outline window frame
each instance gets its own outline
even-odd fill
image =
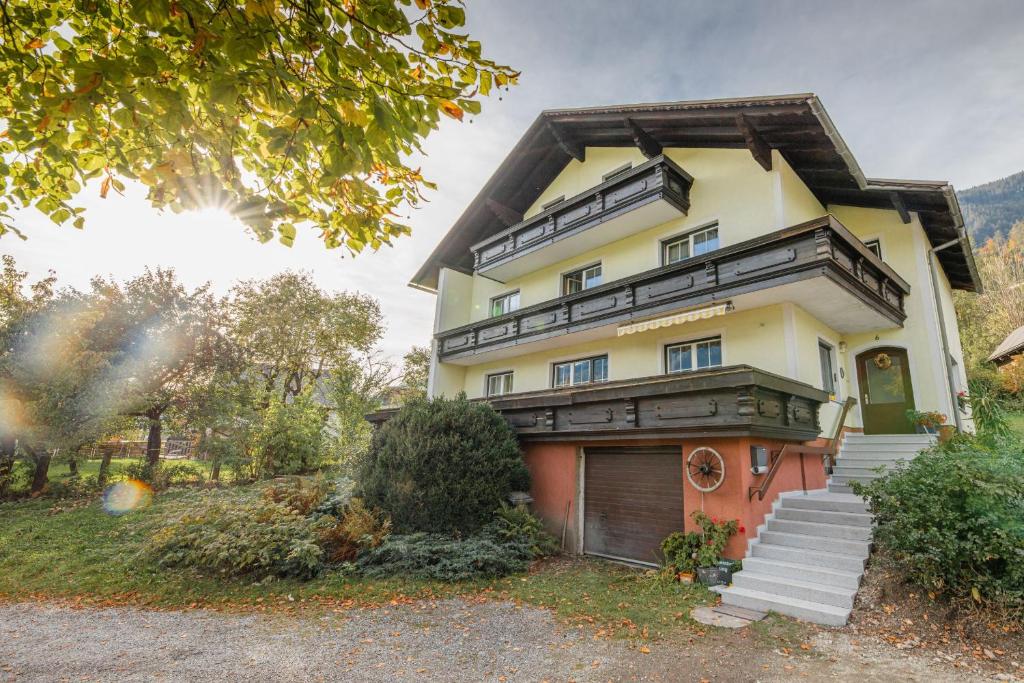
[[[521,304],[520,297],[520,290],[516,289],[490,298],[489,311],[489,318],[499,317],[513,312],[519,309]],[[511,298],[512,296],[516,297],[516,306],[501,313],[494,313],[494,305],[497,301]]]
[[[508,395],[514,393],[514,371],[510,370],[496,372],[485,374],[485,397],[489,398],[494,397],[499,397]],[[491,393],[491,379],[508,377],[508,391],[502,391],[495,393]]]
[[[609,353],[596,354],[596,355],[557,361],[551,363],[550,384],[552,389],[560,389],[604,383],[608,381]],[[590,379],[584,382],[575,382],[576,370],[576,365],[583,362],[589,362],[589,373]],[[562,366],[569,366],[569,382],[565,384],[558,384],[556,380],[558,368]],[[605,370],[603,379],[594,379],[594,362],[604,359]]]
[[[715,230],[718,244],[712,251],[715,251],[721,248],[721,239],[720,226],[718,221],[714,221],[688,231],[665,238],[660,241],[660,260],[661,266],[666,266],[681,262],[695,257],[694,250],[694,238],[699,234]],[[675,261],[670,261],[668,256],[670,248],[675,245],[684,241],[687,243],[688,255]]]
[[[707,336],[703,336],[690,339],[667,343],[663,347],[662,359],[665,375],[676,375],[723,367],[725,363],[725,348],[723,336],[720,332]],[[719,347],[719,363],[702,367],[698,367],[696,349],[699,344],[718,341]],[[693,362],[691,369],[670,370],[671,349],[690,346]]]
[[[559,288],[560,296],[566,296],[591,289],[603,284],[603,262],[597,261],[584,266],[561,273],[559,280]],[[599,276],[601,281],[594,285],[586,286],[586,279],[584,275],[588,270],[592,270],[595,268],[600,268],[601,272]],[[576,292],[571,292],[567,291],[567,283],[570,277],[579,274],[580,278],[581,289]]]
[[[880,238],[863,239],[864,246],[874,253],[880,260],[884,260],[882,254],[882,246]]]
[[[826,340],[819,338],[818,343],[819,365],[822,383],[822,390],[829,394],[829,399],[833,401],[839,400],[840,396],[839,385],[840,387],[840,377],[838,367],[838,358],[835,345]],[[831,376],[830,381],[826,383],[824,366],[822,361],[827,357]],[[824,350],[825,355],[821,354]],[[831,387],[827,386],[831,383]]]

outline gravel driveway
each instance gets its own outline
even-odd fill
[[[664,681],[766,681],[775,680],[926,681],[971,679],[932,668],[932,664],[883,650],[852,648],[840,632],[833,632],[811,656],[792,656],[753,637],[749,630],[720,631],[650,644],[646,653],[626,641],[594,638],[590,630],[559,627],[549,611],[500,602],[447,601],[296,617],[267,614],[225,614],[205,611],[155,612],[132,608],[78,609],[31,603],[0,605],[0,682],[62,681],[581,681],[657,680]]]

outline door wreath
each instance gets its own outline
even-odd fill
[[[888,370],[892,365],[892,359],[887,353],[881,352],[874,357],[873,361],[876,366],[877,367],[882,370]]]

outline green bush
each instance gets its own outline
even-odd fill
[[[494,520],[485,528],[485,532],[501,542],[506,543],[526,546],[529,550],[532,557],[539,557],[556,554],[560,549],[559,542],[545,529],[541,520],[531,513],[527,507],[521,505],[513,506],[503,502],[501,506],[495,513]]]
[[[419,532],[414,534],[389,536],[382,544],[365,552],[358,560],[357,567],[364,575],[372,577],[404,576],[446,581],[458,581],[476,578],[491,578],[524,571],[529,565],[529,550],[518,544],[501,543],[486,534],[478,534],[465,539],[456,539],[444,535]]]
[[[129,479],[134,479],[147,482],[156,490],[164,490],[172,486],[192,485],[204,483],[206,477],[206,472],[201,466],[190,462],[160,462],[155,468],[150,466],[144,461],[128,463],[123,470],[124,476]],[[110,475],[108,479],[108,483],[112,482],[116,477]]]
[[[235,576],[268,576],[310,578],[321,570],[324,552],[318,543],[318,534],[332,518],[322,517],[315,521],[303,516],[283,504],[262,498],[231,498],[218,497],[189,497],[179,503],[174,514],[150,538],[147,551],[160,565],[190,567],[204,572]]]
[[[519,450],[515,433],[505,420],[487,404],[469,401],[462,395],[456,399],[412,400],[375,432],[369,452],[361,464],[359,480],[365,502],[389,512],[396,531],[403,533],[422,531],[434,533],[470,535],[493,519],[493,512],[511,491],[528,489],[529,476]]]
[[[315,402],[308,394],[301,394],[288,403],[275,395],[272,399],[253,438],[253,450],[256,455],[256,475],[262,477],[285,474],[295,474],[313,471],[321,465],[324,426],[326,418],[326,410]]]
[[[741,528],[737,520],[721,520],[711,517],[700,511],[694,511],[691,516],[701,531],[675,532],[664,539],[661,548],[666,566],[673,568],[676,572],[693,573],[697,567],[713,566],[721,559],[721,555],[730,538]]]
[[[986,601],[1018,609],[1024,608],[1024,444],[1004,441],[997,449],[972,436],[960,436],[923,453],[898,470],[867,485],[855,485],[855,491],[866,497],[877,520],[875,542],[888,551],[912,582],[949,597]]]
[[[971,414],[980,436],[984,439],[995,442],[1010,438],[1012,434],[1009,422],[1009,413],[1006,399],[996,385],[997,380],[982,376],[970,380],[967,402],[971,409]]]
[[[661,544],[661,549],[666,566],[673,568],[675,572],[692,574],[697,566],[697,554],[702,544],[701,534],[692,530],[691,532],[674,532],[664,539]]]
[[[378,547],[386,540],[390,533],[391,523],[385,514],[374,508],[368,508],[360,498],[351,498],[337,519],[335,524],[321,531],[319,541],[326,553],[327,560],[332,563],[351,562],[361,551]]]

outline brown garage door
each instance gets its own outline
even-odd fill
[[[682,460],[680,447],[604,447],[585,449],[584,474],[584,553],[653,564],[660,562],[660,543],[671,532],[682,530],[684,521],[682,490]]]

